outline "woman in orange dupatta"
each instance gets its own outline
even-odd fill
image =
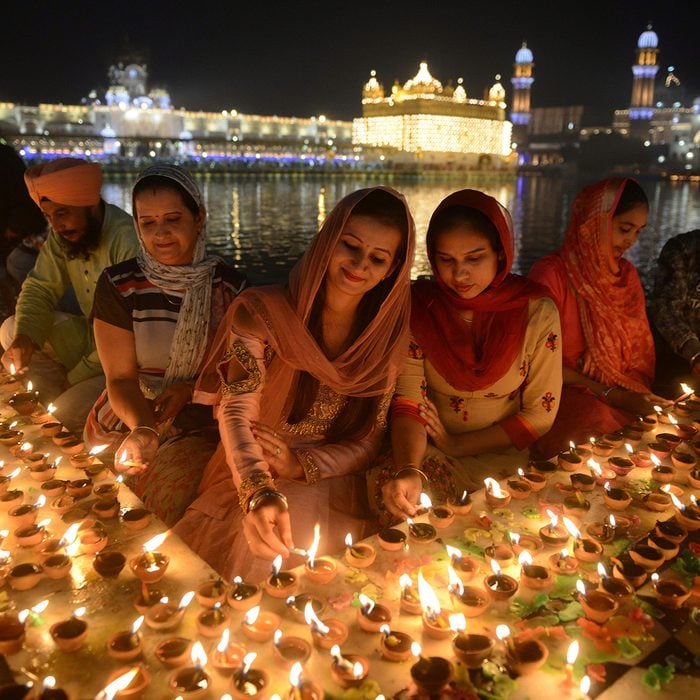
[[[647,221],[648,201],[643,190],[635,180],[611,177],[584,188],[576,197],[563,244],[558,251],[537,261],[530,270],[529,277],[548,287],[559,309],[562,326],[562,341],[565,385],[559,412],[551,430],[533,445],[538,456],[548,458],[568,448],[570,440],[580,445],[591,437],[614,432],[640,415],[652,414],[654,404],[667,405],[666,400],[652,394],[650,389],[654,374],[655,350],[646,312],[644,292],[636,268],[621,255],[636,242]]]
[[[295,542],[304,549],[312,543],[314,524],[320,524],[321,551],[341,551],[348,531],[356,542],[374,529],[367,506],[365,472],[376,457],[385,428],[387,407],[408,345],[410,271],[414,250],[413,221],[403,197],[390,188],[378,187],[350,193],[334,207],[311,245],[290,274],[288,284],[248,289],[235,300],[222,323],[217,344],[198,385],[197,399],[216,403],[221,444],[205,471],[198,497],[175,528],[175,532],[226,579],[236,574],[257,581],[269,574],[270,561],[278,554],[287,557]]]

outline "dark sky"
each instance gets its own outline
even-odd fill
[[[496,73],[502,73],[509,103],[513,56],[525,39],[536,59],[532,106],[579,104],[614,109],[628,106],[631,88],[631,70],[637,38],[650,20],[659,36],[661,72],[673,63],[690,99],[700,94],[700,55],[696,3],[678,0],[620,0],[577,2],[512,0],[389,2],[384,0],[333,2],[274,0],[198,0],[191,2],[72,0],[9,0],[0,12],[2,25],[0,99],[28,104],[43,102],[77,103],[93,88],[107,88],[107,70],[125,39],[148,53],[151,85],[167,87],[177,107],[213,110],[237,108],[240,112],[304,117],[323,113],[332,118],[349,119],[360,114],[360,91],[372,68],[388,89],[396,78],[403,83],[417,72],[419,60],[426,59],[433,75],[443,82],[463,76],[469,97],[480,97]]]

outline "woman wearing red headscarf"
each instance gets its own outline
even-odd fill
[[[483,478],[517,466],[512,453],[524,449],[551,427],[558,407],[561,384],[560,330],[557,309],[542,286],[510,273],[513,254],[511,217],[494,198],[474,190],[462,190],[447,197],[434,212],[429,224],[426,242],[434,280],[419,280],[412,287],[411,342],[408,363],[398,382],[391,422],[393,477],[381,487],[385,507],[395,516],[413,516],[421,485],[421,474],[429,476],[434,497],[443,500],[451,491],[483,487]]]
[[[635,180],[611,177],[584,188],[576,197],[563,244],[558,251],[537,261],[529,273],[530,278],[547,286],[559,309],[562,325],[564,388],[560,410],[552,430],[533,446],[540,456],[548,458],[567,448],[570,441],[580,444],[591,437],[615,431],[639,415],[653,413],[654,403],[665,405],[667,401],[652,394],[650,388],[654,375],[655,354],[653,340],[647,319],[644,293],[636,268],[621,255],[636,242],[647,221],[648,201],[643,190]]]

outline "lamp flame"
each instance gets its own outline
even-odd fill
[[[654,454],[650,454],[650,456],[651,460],[656,467],[662,466],[661,465],[661,460]]]
[[[94,456],[100,453],[105,450],[108,446],[108,445],[104,444],[106,445],[102,445],[94,446],[94,447],[90,449],[89,454],[93,456]],[[123,462],[127,460],[124,458],[121,460]]]
[[[587,695],[590,689],[591,685],[591,681],[589,675],[584,675],[580,682],[580,692],[585,696]]]
[[[289,678],[291,686],[297,689],[300,687],[301,683],[302,667],[301,663],[297,661],[292,666],[290,670]]]
[[[488,476],[484,481],[486,491],[490,492],[493,497],[498,498],[503,498],[503,493],[498,482],[494,479]]]
[[[574,664],[578,656],[579,652],[579,640],[573,640],[569,646],[567,652],[567,664],[572,665]]]
[[[248,672],[254,661],[257,657],[257,652],[248,652],[243,658],[242,671],[242,675],[245,676]]]
[[[313,607],[313,605],[310,601],[306,603],[304,610],[304,618],[306,622],[312,629],[316,630],[320,634],[325,636],[331,629],[321,621],[317,616]]]
[[[316,523],[314,526],[314,531],[313,540],[311,546],[307,549],[308,563],[310,568],[313,568],[314,564],[314,560],[316,556],[320,542],[320,524]]]
[[[194,591],[189,591],[182,596],[178,605],[178,610],[181,610],[187,607],[195,595]]]
[[[568,517],[564,516],[562,520],[567,530],[575,539],[581,539],[581,534],[579,530],[575,524]]]
[[[429,496],[425,492],[421,492],[419,499],[420,504],[422,508],[427,509],[432,508],[432,501]]]
[[[576,583],[576,588],[579,593],[583,596],[586,596],[586,588],[584,583],[582,579],[578,579]]]
[[[495,559],[491,559],[490,561],[490,565],[492,570],[494,574],[498,577],[501,575],[501,568],[497,561]]]
[[[134,667],[121,675],[105,687],[97,697],[106,700],[112,700],[120,692],[128,687],[134,679],[139,671],[138,667]]]
[[[533,559],[530,553],[526,549],[520,553],[518,557],[518,561],[521,566],[528,566],[533,563]]]
[[[502,641],[509,636],[510,636],[511,632],[510,628],[504,624],[499,624],[496,629],[496,635],[499,640]]]
[[[152,552],[162,545],[166,538],[168,533],[166,532],[160,534],[155,536],[146,542],[143,546],[144,552]]]
[[[259,616],[260,612],[260,606],[258,605],[251,608],[246,612],[244,616],[244,620],[245,624],[250,626],[254,624],[257,620]]]
[[[462,557],[462,553],[460,549],[446,543],[445,547],[448,554],[453,562],[460,561]]]
[[[448,577],[449,579],[448,590],[458,596],[462,596],[464,589],[463,583],[457,574],[452,566],[448,565]]]
[[[608,574],[606,569],[602,562],[598,562],[597,567],[597,571],[600,577],[604,579],[605,578],[607,578]]]
[[[465,631],[467,627],[466,616],[462,613],[458,613],[456,614],[451,614],[449,617],[449,626],[451,630],[455,633],[459,633]]]
[[[370,615],[376,604],[375,601],[368,596],[360,592],[358,598],[360,602],[362,611],[366,615]]]
[[[557,515],[552,511],[550,509],[546,509],[546,512],[550,519],[550,528],[556,528],[559,520]]]
[[[424,612],[427,617],[432,618],[437,617],[441,612],[441,607],[439,601],[435,592],[428,582],[424,578],[422,571],[419,571],[418,578],[418,586],[420,602]]]
[[[216,648],[219,653],[224,654],[227,649],[229,644],[230,632],[229,628],[225,628],[223,632],[220,640]]]
[[[278,554],[274,559],[271,568],[272,572],[272,576],[277,576],[281,568],[282,562],[282,556]]]

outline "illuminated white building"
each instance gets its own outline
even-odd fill
[[[366,148],[383,149],[392,160],[446,162],[494,168],[507,167],[513,163],[511,156],[511,122],[506,120],[505,90],[498,79],[490,89],[486,99],[480,100],[468,97],[461,77],[456,86],[444,85],[430,74],[427,63],[422,62],[417,74],[401,87],[397,81],[387,96],[374,70],[362,91],[362,116],[353,120],[353,142]]]

